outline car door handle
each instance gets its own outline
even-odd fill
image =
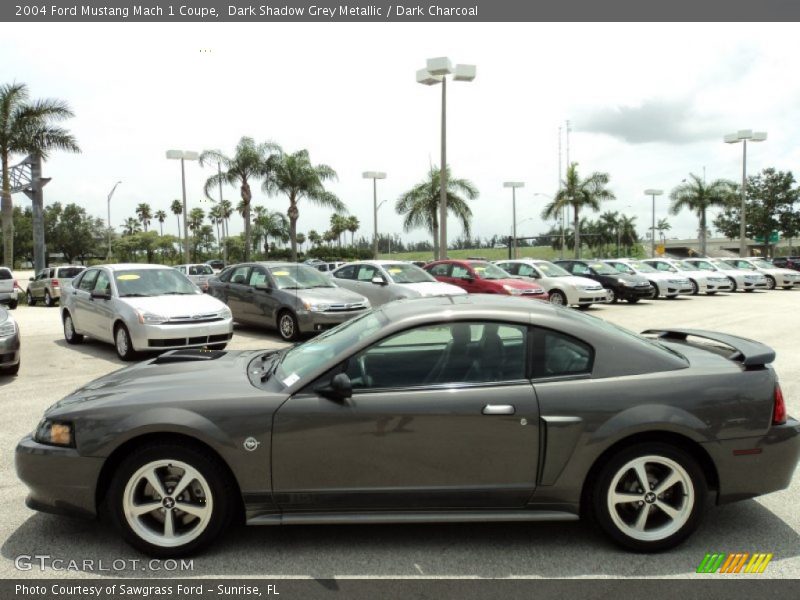
[[[503,404],[488,404],[483,407],[482,414],[487,415],[510,415],[515,414],[515,408],[513,405]]]

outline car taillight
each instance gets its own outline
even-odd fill
[[[772,423],[774,425],[781,425],[785,423],[787,418],[787,415],[785,403],[780,385],[776,383],[774,391],[774,401]]]
[[[59,285],[59,281],[56,279],[52,279],[51,284],[54,287],[58,287]]]
[[[14,279],[13,282],[13,288],[16,289],[21,289],[19,285],[18,280]]]

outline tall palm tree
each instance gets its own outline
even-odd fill
[[[180,200],[176,199],[171,203],[170,208],[171,212],[176,216],[178,223],[178,240],[181,240],[181,229],[180,218],[183,213],[183,205]]]
[[[219,202],[220,210],[220,214],[223,221],[223,231],[222,235],[224,240],[228,238],[229,232],[229,220],[233,213],[233,208],[232,203],[228,200],[225,199]]]
[[[733,182],[723,179],[717,179],[708,184],[700,177],[694,174],[690,174],[688,179],[673,189],[670,194],[671,204],[670,210],[673,215],[677,215],[684,208],[693,211],[699,218],[699,231],[698,242],[701,255],[706,256],[707,218],[707,210],[712,207],[722,207],[726,206],[735,199],[736,186]]]
[[[216,232],[216,237],[221,245],[220,227],[224,228],[224,221],[222,217],[222,210],[220,204],[214,204],[214,206],[209,210],[208,217]]]
[[[202,239],[201,230],[204,225],[205,214],[202,208],[196,207],[191,210],[187,216],[187,226],[190,231],[192,231],[192,248],[193,260],[197,260],[198,247]],[[210,226],[206,225],[208,229],[210,232]]]
[[[152,210],[149,204],[145,203],[139,203],[135,211],[139,220],[142,224],[144,232],[147,232],[149,224],[153,216],[152,214]]]
[[[160,235],[163,236],[163,224],[167,217],[167,213],[163,210],[157,210],[154,216],[158,220],[160,229]]]
[[[318,245],[322,241],[322,237],[320,235],[317,231],[312,229],[308,234],[308,239],[313,246]]]
[[[601,201],[616,199],[615,195],[606,187],[609,181],[609,174],[600,172],[595,172],[585,179],[581,179],[577,170],[578,163],[571,163],[567,170],[566,177],[561,188],[542,212],[542,219],[553,219],[560,215],[563,209],[568,206],[572,208],[575,258],[580,258],[581,245],[580,236],[580,213],[582,209],[590,209],[595,212],[599,211]]]
[[[263,190],[270,195],[281,193],[286,195],[290,201],[287,215],[289,219],[289,233],[293,261],[297,261],[297,221],[299,217],[299,201],[304,198],[319,206],[330,208],[338,212],[346,212],[345,206],[334,193],[325,190],[324,182],[337,179],[336,173],[330,166],[322,164],[316,165],[312,164],[307,149],[292,153],[281,153],[272,158],[268,170],[271,175],[265,179]]]
[[[30,100],[28,89],[23,83],[0,84],[0,162],[2,166],[2,190],[0,204],[0,214],[2,221],[3,243],[3,264],[13,266],[13,206],[9,173],[11,156],[18,154],[34,154],[46,160],[51,151],[60,150],[71,152],[81,152],[76,140],[67,129],[54,124],[74,116],[67,103],[57,99],[40,99]]]
[[[671,230],[671,225],[666,217],[658,220],[656,224],[655,229],[661,239],[663,243],[667,231]]]
[[[351,246],[354,246],[354,237],[355,233],[359,230],[360,226],[360,222],[358,218],[354,215],[346,218],[346,230],[351,233]]]
[[[431,166],[428,177],[400,196],[395,205],[395,209],[397,213],[404,216],[403,225],[405,232],[418,228],[425,228],[433,237],[434,257],[438,257],[440,181],[440,169]],[[460,221],[465,236],[469,237],[471,233],[471,224],[472,212],[467,203],[477,198],[479,194],[473,183],[466,179],[454,178],[450,175],[450,170],[447,166],[447,210]]]
[[[124,221],[123,229],[124,235],[132,235],[141,231],[141,225],[139,220],[133,217],[129,217]]]
[[[222,184],[239,186],[240,190],[245,234],[244,260],[248,261],[250,256],[251,236],[250,205],[252,198],[251,181],[262,180],[269,181],[270,170],[273,162],[271,158],[280,152],[280,147],[271,142],[258,144],[250,137],[242,137],[236,147],[233,156],[228,156],[217,150],[207,150],[201,153],[199,160],[201,165],[219,163],[221,170],[207,179],[204,188],[205,195],[211,200],[210,192]]]
[[[330,216],[330,232],[336,236],[338,245],[341,249],[342,243],[342,235],[346,230],[347,217],[336,213]]]

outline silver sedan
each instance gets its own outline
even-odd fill
[[[20,365],[20,336],[19,327],[11,315],[4,307],[0,306],[0,374],[14,375],[18,372]]]
[[[223,349],[232,336],[233,324],[231,311],[220,301],[203,293],[183,275],[173,268],[159,265],[133,264],[117,264],[89,268],[72,281],[72,285],[63,291],[61,313],[65,340],[71,344],[80,343],[85,335],[114,344],[118,355],[124,360],[133,360],[140,351],[158,351],[191,347]]]

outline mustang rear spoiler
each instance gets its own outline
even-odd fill
[[[685,341],[689,336],[707,339],[731,348],[733,352],[728,358],[741,363],[748,367],[761,366],[775,361],[775,352],[772,348],[756,341],[732,335],[710,331],[690,329],[650,329],[642,332],[643,335],[654,335],[659,338]]]

